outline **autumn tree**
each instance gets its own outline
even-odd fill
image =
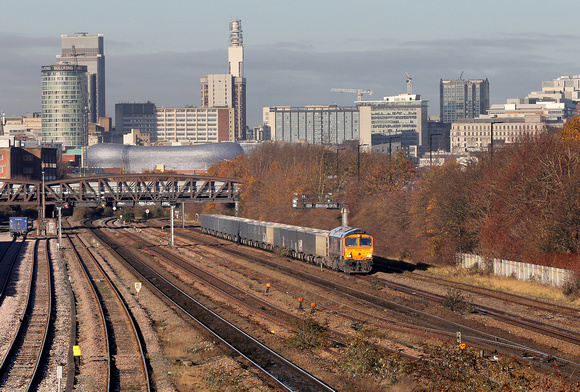
[[[464,166],[453,161],[440,166],[430,167],[423,170],[414,187],[411,197],[410,213],[412,217],[413,232],[419,243],[417,247],[415,256],[423,261],[443,260],[443,262],[452,263],[456,252],[471,252],[476,248],[478,228],[472,225],[471,197],[473,187],[477,182],[480,176],[480,170],[477,163]]]
[[[580,144],[572,139],[566,139],[557,134],[544,134],[539,136],[526,138],[503,148],[486,167],[476,191],[473,206],[479,216],[477,224],[480,228],[480,249],[483,254],[519,261],[546,264],[548,260],[552,260],[571,254],[577,255],[580,250],[579,234],[580,216],[580,206],[577,201],[577,195],[580,188]]]
[[[403,258],[413,253],[414,235],[410,232],[409,211],[409,196],[415,176],[415,166],[402,154],[392,157],[388,155],[378,153],[368,154],[361,154],[360,165],[360,175],[351,176],[347,194],[348,205],[350,209],[351,225],[359,227],[363,227],[377,238],[375,247],[385,256]]]

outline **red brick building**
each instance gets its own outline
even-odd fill
[[[25,148],[9,146],[5,147],[0,145],[0,180],[18,180],[41,181],[44,170],[44,180],[47,181],[55,180],[57,176],[57,149],[44,147],[36,148]]]

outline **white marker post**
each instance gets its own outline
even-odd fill
[[[61,390],[61,380],[63,377],[63,366],[57,366],[57,372],[58,388],[58,392],[62,391]]]
[[[140,282],[135,282],[135,284],[134,285],[137,292],[137,298],[139,298],[139,293],[141,289],[142,285],[142,283]]]

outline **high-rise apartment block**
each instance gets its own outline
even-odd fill
[[[83,65],[87,68],[88,103],[89,119],[90,123],[96,123],[99,117],[103,117],[106,115],[105,98],[105,67],[104,44],[104,38],[102,34],[96,35],[89,35],[86,33],[78,33],[75,36],[61,35],[61,55],[56,55],[56,60],[57,64]]]
[[[246,125],[246,80],[243,75],[243,63],[244,59],[243,40],[240,20],[234,20],[230,22],[230,34],[228,52],[229,74],[210,74],[200,80],[201,84],[201,104],[203,108],[220,107],[234,108],[234,130],[236,139],[245,139]]]
[[[469,118],[476,118],[483,114],[487,114],[490,104],[489,97],[489,84],[488,79],[460,79],[450,80],[440,80],[440,118],[443,123],[452,123],[460,119]]]
[[[61,64],[41,67],[41,93],[42,139],[43,143],[61,143],[66,149],[83,147],[87,145],[87,90],[87,67],[83,65]]]

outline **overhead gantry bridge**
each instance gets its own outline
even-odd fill
[[[239,199],[241,182],[232,179],[190,175],[162,174],[116,174],[97,176],[83,177],[44,182],[40,181],[20,181],[16,180],[0,181],[0,205],[25,205],[36,204],[39,209],[47,205],[55,205],[60,208],[64,205],[84,207],[114,206],[125,207],[158,205],[172,207],[179,203],[203,202],[234,203]]]

